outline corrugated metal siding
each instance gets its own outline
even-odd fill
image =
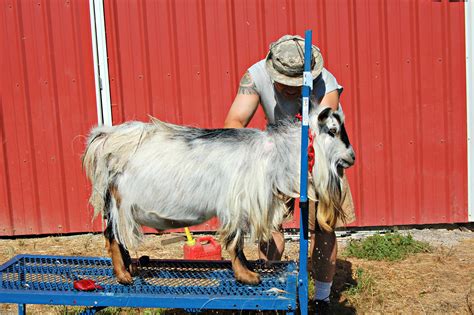
[[[97,122],[96,113],[88,1],[45,1],[37,0],[32,1],[2,1],[0,13],[1,21],[1,51],[0,156],[0,235],[16,235],[89,231],[99,226],[91,226],[91,214],[87,204],[88,186],[82,171],[80,158],[88,129]]]
[[[467,222],[466,84],[465,79],[464,4],[460,2],[423,0],[417,1],[331,1],[198,1],[106,1],[105,5],[110,65],[112,107],[114,124],[133,119],[146,120],[149,114],[171,122],[207,127],[221,127],[236,92],[240,77],[249,66],[265,56],[269,43],[286,33],[303,34],[305,29],[313,29],[314,40],[322,50],[326,66],[345,87],[342,99],[350,135],[358,156],[357,165],[348,171],[357,210],[357,226]],[[264,117],[260,111],[252,126],[264,127]]]
[[[266,54],[269,43],[286,33],[303,34],[306,29],[313,29],[314,40],[322,50],[326,66],[345,87],[342,99],[350,135],[358,155],[358,162],[348,173],[357,208],[357,226],[459,222],[467,222],[467,162],[464,4],[460,2],[422,0],[418,1],[252,1],[196,1],[106,1],[105,8],[114,124],[133,119],[146,120],[150,114],[167,121],[205,127],[221,127],[228,109],[235,95],[240,77],[248,67]],[[80,232],[99,230],[99,223],[91,224],[91,210],[87,204],[89,186],[81,169],[80,156],[84,147],[84,136],[96,122],[96,112],[88,1],[19,1],[5,0],[1,3],[0,22],[1,27],[0,170],[0,235],[18,235]],[[251,126],[264,127],[265,121],[260,110]],[[213,220],[200,228],[205,229],[216,228]]]

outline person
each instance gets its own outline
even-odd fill
[[[248,125],[261,103],[268,123],[274,123],[282,119],[293,117],[301,111],[301,88],[303,83],[304,55],[304,39],[296,35],[285,35],[270,45],[269,51],[265,59],[261,60],[250,67],[241,78],[237,94],[226,117],[224,124],[224,128],[243,128]],[[310,248],[312,273],[315,280],[315,295],[312,302],[318,312],[327,312],[329,305],[329,297],[332,283],[336,268],[337,243],[335,233],[323,231],[315,221],[316,206],[314,202],[310,202],[309,213]],[[323,67],[323,59],[318,47],[312,45],[311,73],[313,77],[313,88],[310,97],[312,106],[328,106],[335,110],[342,111],[339,101],[343,88],[329,71]],[[269,242],[259,244],[260,258],[267,260],[280,260],[285,247],[284,237],[282,231],[273,232],[273,239]],[[338,222],[338,226],[344,223],[350,223],[354,221],[354,210],[351,193],[347,184],[347,180],[343,180],[342,194],[343,198],[343,211],[346,218],[346,222]],[[346,145],[350,145],[344,128],[344,133],[341,138],[345,139]]]

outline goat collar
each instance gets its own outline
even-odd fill
[[[311,173],[315,163],[315,153],[313,145],[314,140],[313,135],[309,126],[308,127],[308,139],[309,137],[308,146],[308,169],[309,173]],[[302,115],[299,113],[294,116],[300,121],[302,121]]]

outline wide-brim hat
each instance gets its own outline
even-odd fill
[[[286,35],[270,45],[270,49],[266,57],[265,67],[271,78],[275,81],[288,86],[303,86],[304,56],[304,40],[301,36],[295,35]],[[317,78],[323,70],[323,59],[318,47],[312,44],[311,72],[313,79]]]

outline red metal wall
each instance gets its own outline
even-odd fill
[[[357,163],[348,173],[357,209],[357,226],[467,222],[467,159],[464,4],[459,2],[423,0],[415,1],[396,0],[386,1],[333,1],[261,1],[182,0],[178,1],[105,1],[106,24],[110,65],[111,91],[114,124],[131,119],[146,120],[148,113],[167,121],[206,127],[221,127],[234,96],[241,76],[249,66],[265,56],[269,43],[286,33],[304,34],[305,29],[313,29],[313,39],[322,50],[326,66],[345,88],[342,99],[350,135],[358,156]],[[261,111],[252,125],[264,127],[264,120]]]
[[[350,0],[302,1],[206,0],[118,1],[105,0],[105,7],[113,118],[114,124],[131,119],[147,120],[150,114],[167,121],[206,127],[221,127],[228,109],[235,95],[240,77],[251,64],[264,57],[270,42],[287,33],[303,34],[305,29],[313,29],[313,39],[322,50],[326,66],[345,87],[342,99],[350,135],[358,156],[357,163],[348,173],[357,208],[357,226],[459,222],[467,222],[467,160],[464,3],[445,0],[391,1]],[[51,0],[21,1],[6,0],[1,2],[0,21],[1,64],[0,137],[0,235],[17,235],[82,232],[100,229],[99,223],[91,224],[91,213],[87,203],[89,186],[81,169],[80,156],[84,147],[84,136],[97,120],[88,1]],[[260,111],[251,126],[264,127],[264,117]],[[215,220],[200,228],[216,228]]]
[[[87,205],[88,195],[88,186],[82,171],[80,157],[84,147],[84,136],[92,125],[97,121],[88,1],[25,1],[13,1],[7,0],[0,3],[1,98],[0,103],[0,235],[20,235],[54,233],[80,232],[92,230],[90,210]]]

